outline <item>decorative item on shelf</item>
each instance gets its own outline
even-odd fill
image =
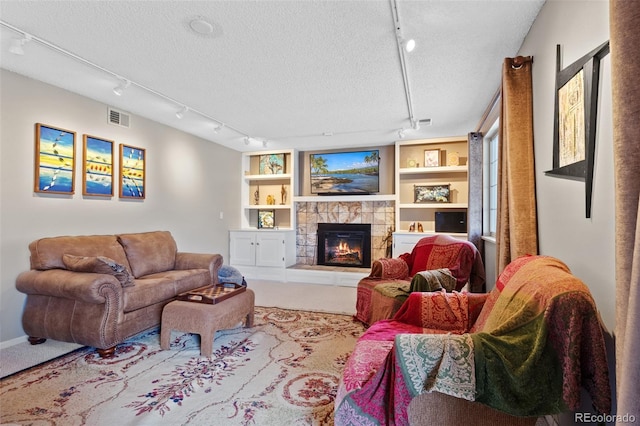
[[[275,205],[275,197],[272,195],[268,195],[266,201],[267,201],[267,205]]]
[[[447,166],[458,166],[460,163],[459,157],[459,153],[457,152],[449,152],[447,156]]]
[[[409,227],[409,232],[415,232],[415,222],[412,222]]]
[[[254,204],[257,205],[259,204],[259,195],[260,197],[259,190],[259,186],[258,184],[256,191],[254,193]]]
[[[259,229],[268,228],[275,228],[275,210],[258,210],[258,223],[257,225]]]
[[[447,185],[414,185],[414,203],[449,203],[451,194],[450,185],[446,184]]]
[[[440,166],[440,149],[430,149],[424,151],[424,166],[427,167],[436,167]]]
[[[286,205],[287,195],[286,189],[284,184],[282,184],[281,189],[281,205]]]
[[[285,170],[285,154],[265,154],[259,156],[259,174],[263,175],[268,174],[284,174]]]
[[[422,232],[420,233],[424,232],[424,229],[422,223],[418,222],[418,226],[417,228],[418,232]]]
[[[414,158],[410,158],[408,159],[407,160],[407,167],[410,168],[418,167],[416,160]]]

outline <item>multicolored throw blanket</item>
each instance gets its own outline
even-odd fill
[[[597,411],[601,413],[611,413],[611,392],[602,326],[593,300],[586,286],[569,272],[569,268],[557,259],[544,256],[531,256],[518,259],[506,268],[476,321],[473,333],[469,333],[469,326],[475,316],[474,307],[467,294],[438,292],[434,293],[413,293],[394,319],[376,323],[360,338],[345,368],[336,403],[335,425],[407,425],[407,407],[414,397],[425,392],[436,391],[472,401],[478,401],[504,412],[519,416],[541,416],[579,408],[581,386],[587,390]],[[360,352],[361,344],[373,341],[393,342],[393,347],[384,355],[380,349],[375,360]],[[358,380],[351,380],[357,370]]]

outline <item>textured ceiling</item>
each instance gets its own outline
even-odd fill
[[[304,150],[389,144],[398,139],[398,129],[407,128],[407,139],[461,135],[473,130],[498,87],[503,58],[515,55],[545,0],[448,0],[396,1],[402,35],[416,40],[417,48],[405,57],[414,117],[419,120],[430,118],[433,124],[412,130],[396,40],[392,0],[296,1],[242,0],[236,1],[0,1],[1,67],[97,100],[118,109],[140,115],[241,151],[264,149],[261,142],[243,143],[244,135],[267,141],[269,149],[294,148]],[[99,66],[101,70],[55,51],[36,40],[25,44],[23,57],[7,53],[13,38],[22,36],[9,26],[21,30]],[[181,103],[228,126],[214,134],[215,122],[189,111],[181,121],[174,116]],[[214,25],[212,34],[200,35],[189,29],[190,20],[201,17]],[[113,73],[135,82],[119,98],[111,91],[118,82]]]

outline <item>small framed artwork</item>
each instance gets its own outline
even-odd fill
[[[414,203],[450,203],[451,198],[450,184],[444,185],[414,185]]]
[[[275,210],[259,210],[258,213],[258,225],[257,223],[259,229],[266,228],[275,228]]]
[[[145,199],[146,187],[145,181],[146,175],[146,150],[141,148],[120,144],[120,198],[128,198]]]
[[[109,197],[113,196],[113,151],[114,141],[99,138],[84,134],[83,139],[83,195],[92,196],[102,196]]]
[[[268,174],[285,174],[285,153],[280,154],[264,154],[259,156],[259,174],[263,175]]]
[[[35,135],[35,163],[34,167],[35,173],[34,192],[41,193],[74,194],[75,160],[75,132],[42,124],[36,122]]]
[[[602,44],[565,68],[561,69],[561,52],[560,45],[556,45],[556,75],[554,117],[553,154],[552,161],[553,169],[545,172],[547,176],[581,181],[585,181],[585,201],[586,217],[590,219],[594,170],[598,98],[600,69],[600,62],[610,51],[609,41]]]
[[[440,149],[430,149],[424,151],[424,166],[427,167],[439,167],[440,165]]]

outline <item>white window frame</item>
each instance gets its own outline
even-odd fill
[[[491,239],[495,239],[497,230],[497,212],[498,190],[498,163],[499,135],[499,118],[497,118],[491,126],[484,136],[483,145],[483,237]]]

